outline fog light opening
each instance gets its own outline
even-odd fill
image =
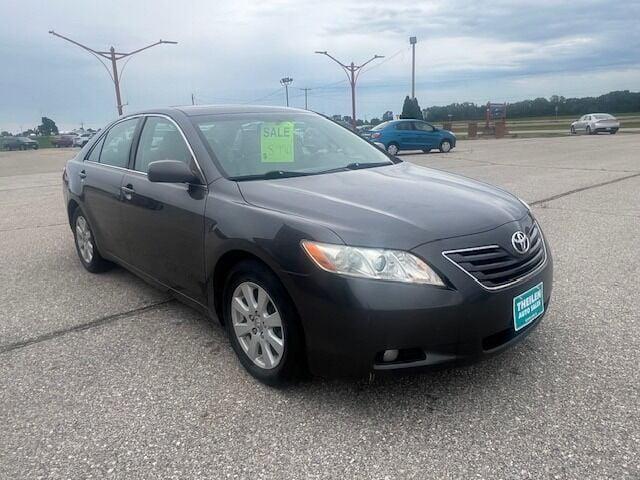
[[[385,350],[383,354],[383,358],[382,358],[384,362],[392,362],[397,360],[399,355],[399,350],[395,349],[388,349],[390,350]]]

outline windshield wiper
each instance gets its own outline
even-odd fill
[[[316,173],[330,173],[350,170],[354,170],[384,166],[393,165],[393,163],[389,161],[390,162],[376,162],[362,163],[356,162],[350,163],[344,166],[318,172]]]
[[[262,174],[258,174],[248,175],[242,176],[230,177],[230,180],[237,181],[241,181],[263,179],[270,179],[285,178],[305,176],[312,174],[308,172],[293,171],[277,170],[273,170]]]

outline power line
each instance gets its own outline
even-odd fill
[[[117,110],[119,115],[123,114],[120,86],[120,78],[118,76],[117,61],[126,58],[158,45],[163,44],[177,44],[177,42],[160,40],[152,44],[137,49],[130,52],[117,52],[112,45],[108,51],[98,51],[91,48],[67,37],[50,30],[49,33],[53,35],[69,42],[87,51],[99,60],[107,70],[114,84],[115,89]],[[111,73],[100,57],[111,61]],[[124,68],[130,59],[127,59],[121,70],[121,75],[124,71]]]

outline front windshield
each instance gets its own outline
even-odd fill
[[[394,164],[385,154],[357,135],[321,116],[310,113],[283,112],[279,113],[258,113],[198,116],[192,117],[193,122],[202,134],[227,177],[236,180],[293,175],[314,174],[343,169],[360,168]]]

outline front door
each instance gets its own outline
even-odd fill
[[[416,148],[423,149],[431,149],[439,147],[439,135],[433,126],[426,122],[416,121],[414,123],[416,130],[416,135],[418,144]]]
[[[168,118],[149,116],[145,121],[139,140],[132,171],[126,173],[123,180],[123,217],[127,232],[132,266],[168,286],[202,303],[206,301],[204,255],[204,214],[207,186],[195,186],[183,184],[149,182],[147,175],[148,166],[151,162],[159,160],[174,160],[183,161],[195,169],[194,161],[182,135],[174,123]]]

